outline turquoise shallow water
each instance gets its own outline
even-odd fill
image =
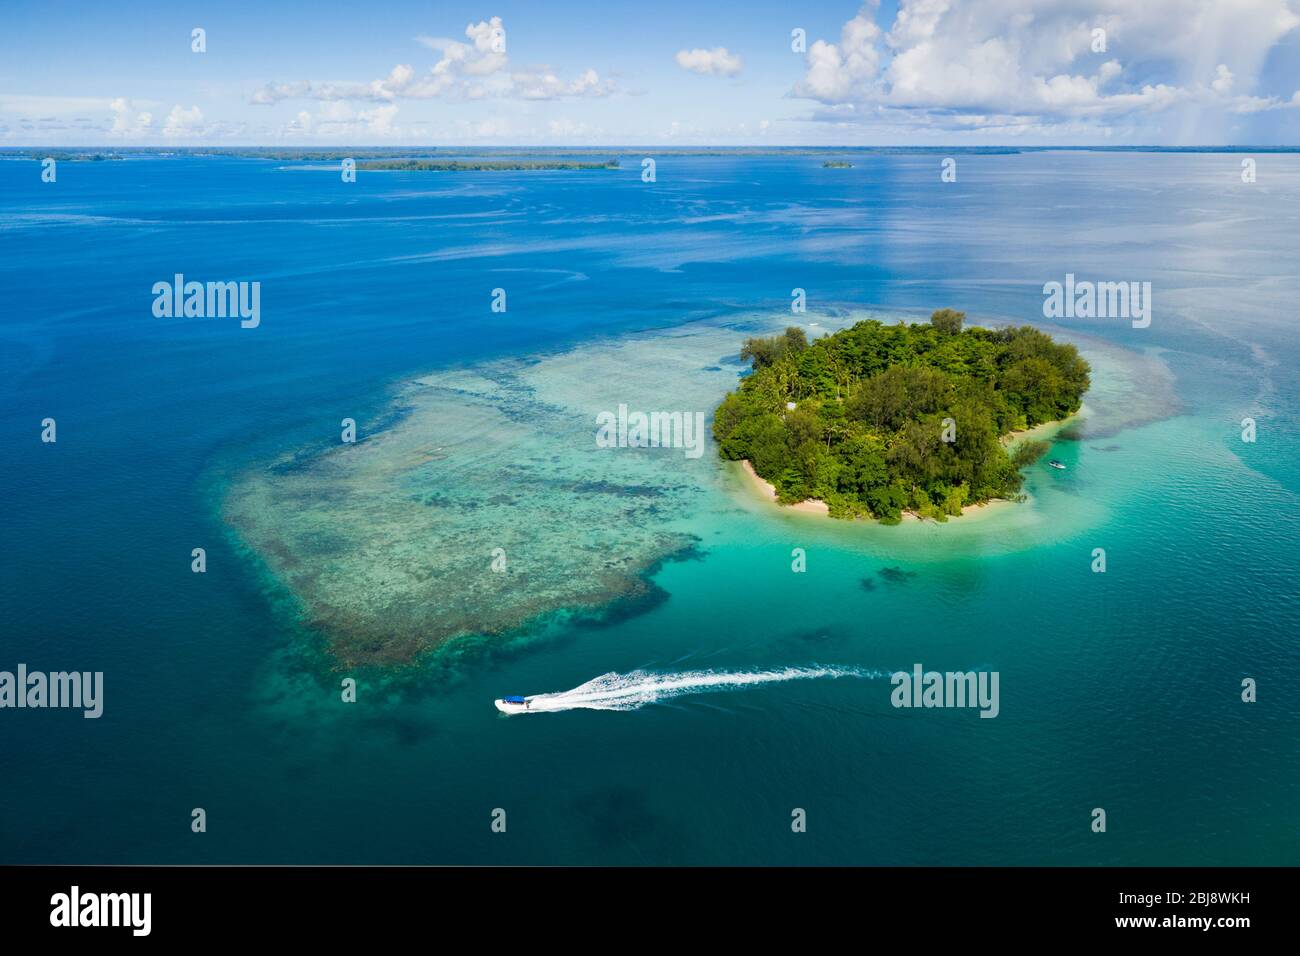
[[[653,193],[628,169],[611,175],[366,176],[347,194],[327,175],[257,161],[148,159],[65,170],[53,195],[25,163],[4,162],[3,377],[9,527],[0,592],[6,623],[0,665],[104,670],[106,715],[2,711],[0,820],[5,862],[1022,863],[1143,864],[1295,863],[1300,858],[1296,590],[1300,434],[1288,413],[1300,396],[1293,310],[1300,284],[1286,252],[1300,216],[1298,158],[1266,156],[1257,185],[1239,184],[1231,155],[1046,154],[962,157],[958,188],[940,190],[931,157],[863,157],[831,179],[811,157],[665,158]],[[907,317],[952,304],[981,322],[1041,322],[1041,284],[1066,274],[1153,282],[1156,312],[1149,330],[1098,319],[1051,330],[1077,339],[1098,371],[1083,422],[1052,447],[1068,471],[1031,470],[1027,504],[948,524],[885,528],[775,512],[714,457],[591,448],[590,416],[624,397],[689,409],[732,386],[739,340],[788,316],[788,290],[804,286],[822,328],[869,313]],[[231,515],[230,501],[264,477],[257,528],[296,528],[341,605],[368,611],[352,628],[416,627],[440,588],[410,590],[403,568],[461,573],[491,539],[508,538],[508,593],[451,587],[462,614],[549,597],[613,555],[643,554],[652,586],[582,613],[534,616],[523,631],[455,643],[411,667],[362,669],[360,702],[345,706],[298,581]],[[264,282],[262,328],[155,321],[147,288],[175,272]],[[1000,672],[1000,714],[891,708],[885,671],[925,667]],[[490,704],[500,694],[565,692],[608,672],[629,676],[628,706],[503,718]],[[489,373],[491,401],[519,419],[505,424],[446,397]],[[344,415],[360,423],[364,455],[336,467],[329,452]],[[744,674],[692,692],[663,691],[664,675]],[[843,675],[753,682],[753,676],[817,667]],[[60,420],[56,447],[35,441],[45,414]],[[208,547],[209,573],[189,574],[189,550]],[[506,316],[487,311],[491,288],[510,289]],[[193,806],[209,810],[209,833],[188,832]],[[1238,421],[1258,418],[1260,440],[1242,444]],[[410,412],[417,379],[438,403]],[[1259,703],[1240,702],[1241,679],[1259,680]],[[791,809],[807,810],[808,833],[790,832]],[[1107,574],[1089,571],[1093,548],[1107,549]],[[1096,806],[1108,810],[1108,833],[1088,829]],[[490,832],[493,808],[508,811],[507,833]],[[790,571],[794,547],[806,549],[807,572]]]

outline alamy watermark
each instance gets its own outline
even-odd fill
[[[1000,672],[951,672],[923,671],[922,664],[916,663],[912,672],[899,671],[890,676],[894,689],[891,693],[891,703],[895,708],[979,707],[981,718],[996,718],[1000,712],[999,693]]]
[[[664,447],[685,449],[685,457],[693,459],[700,457],[703,452],[705,425],[703,412],[674,411],[630,412],[626,404],[619,404],[617,412],[603,411],[596,415],[596,446],[603,448],[625,448]]]
[[[241,317],[241,328],[256,328],[260,323],[260,281],[210,282],[186,281],[183,274],[177,273],[172,282],[164,281],[155,282],[151,290],[154,296],[153,315],[158,318],[210,318]]]
[[[50,672],[28,671],[27,665],[19,663],[15,672],[0,671],[0,708],[78,708],[83,710],[83,717],[89,719],[99,718],[103,711],[103,672]]]
[[[1109,282],[1076,281],[1074,273],[1067,273],[1064,283],[1051,281],[1043,286],[1044,301],[1043,314],[1045,318],[1132,318],[1132,328],[1148,328],[1151,322],[1152,282],[1123,281]]]
[[[104,893],[82,892],[79,886],[73,884],[68,893],[56,893],[51,898],[50,925],[54,927],[128,927],[134,936],[148,936],[151,931],[151,893]]]

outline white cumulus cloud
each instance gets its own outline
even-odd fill
[[[364,82],[268,82],[249,97],[253,104],[268,105],[289,99],[314,99],[326,101],[365,100],[383,103],[406,99],[462,98],[472,100],[492,98],[539,100],[566,97],[602,97],[614,92],[614,82],[601,79],[594,69],[589,68],[572,79],[563,78],[545,66],[510,70],[505,27],[500,16],[487,20],[469,24],[464,31],[468,41],[426,36],[416,37],[417,42],[441,55],[432,67],[422,73],[409,64],[396,64],[385,78]]]
[[[1300,27],[1300,0],[1040,0],[1028,8],[1023,0],[900,0],[892,24],[877,23],[875,3],[868,3],[842,27],[838,41],[816,39],[805,53],[805,71],[791,95],[821,103],[815,118],[839,122],[867,122],[887,118],[915,126],[955,129],[1010,129],[1080,123],[1102,128],[1121,119],[1185,106],[1222,115],[1292,107],[1291,101],[1255,90],[1267,55],[1283,37]]]
[[[736,76],[744,67],[740,56],[732,54],[724,47],[717,47],[711,50],[700,48],[689,50],[683,49],[677,52],[675,58],[678,65],[683,69],[705,75]]]
[[[170,138],[195,136],[203,131],[203,114],[198,106],[193,106],[186,108],[176,104],[165,119],[162,132],[164,136]]]
[[[113,117],[110,133],[114,135],[127,137],[143,134],[151,128],[153,120],[152,113],[142,110],[138,110],[128,99],[120,97],[110,102],[109,107]]]

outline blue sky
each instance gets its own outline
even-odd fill
[[[0,19],[0,145],[567,145],[1024,144],[1291,145],[1300,142],[1300,0],[882,0],[878,3],[834,2],[506,2],[159,2],[73,3],[6,0]],[[206,30],[206,53],[191,51],[191,30]],[[791,50],[794,29],[805,31],[804,49]]]

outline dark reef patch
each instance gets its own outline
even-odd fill
[[[892,583],[903,583],[917,576],[916,572],[912,572],[896,566],[878,569],[877,574],[886,581]]]

